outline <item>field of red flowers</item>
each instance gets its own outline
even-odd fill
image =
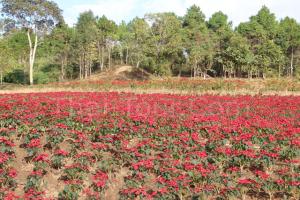
[[[149,199],[173,200],[200,199],[299,199],[300,195],[300,97],[292,96],[214,96],[210,95],[194,96],[159,94],[107,93],[73,93],[61,92],[54,93],[16,94],[0,95],[0,199],[6,200],[23,199]]]
[[[56,83],[36,86],[42,88],[52,88],[50,87],[65,89],[90,89],[106,91],[108,90],[125,89],[138,89],[147,90],[151,89],[158,90],[163,89],[171,91],[177,91],[196,92],[219,91],[232,91],[230,92],[239,91],[249,91],[245,94],[253,94],[250,92],[256,92],[256,94],[260,92],[269,92],[273,91],[282,92],[300,92],[300,82],[296,80],[290,79],[268,79],[264,80],[256,79],[200,79],[178,78],[169,78],[171,79],[153,80],[144,81],[122,80],[112,80],[114,81],[100,80],[79,81]]]

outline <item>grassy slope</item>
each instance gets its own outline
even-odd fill
[[[223,95],[227,94],[234,95],[243,95],[247,94],[252,95],[300,95],[300,81],[293,79],[269,79],[265,80],[259,79],[205,79],[186,79],[171,78],[167,79],[160,79],[144,81],[120,80],[122,81],[114,80],[113,81],[107,80],[95,80],[75,81],[63,83],[55,83],[43,85],[28,86],[20,85],[6,85],[0,86],[0,93],[20,93],[43,92],[70,91],[80,91],[78,92],[89,91],[93,92],[100,91],[112,91],[123,92],[146,93],[165,93],[188,94],[214,94]]]

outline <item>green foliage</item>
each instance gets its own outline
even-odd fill
[[[1,0],[1,10],[4,15],[0,21],[1,29],[0,48],[0,75],[4,81],[15,83],[28,83],[28,79],[22,76],[31,74],[28,65],[28,33],[32,40],[35,35],[39,36],[35,66],[34,83],[44,83],[55,82],[78,78],[82,79],[87,78],[97,71],[102,71],[115,65],[131,65],[145,69],[149,72],[159,76],[185,75],[206,77],[207,75],[222,77],[255,77],[300,76],[300,25],[296,20],[288,17],[278,21],[273,13],[264,5],[257,14],[249,18],[249,21],[241,23],[233,30],[232,23],[228,20],[228,16],[221,11],[214,13],[207,21],[200,7],[194,5],[187,9],[186,13],[182,18],[171,12],[159,13],[150,13],[141,18],[135,18],[127,24],[124,20],[119,25],[105,16],[95,16],[92,10],[80,13],[76,25],[72,28],[65,24],[61,15],[61,11],[54,2],[45,0],[33,1]],[[49,27],[45,29],[45,22]],[[36,26],[37,30],[32,29]]]
[[[24,71],[20,69],[16,69],[8,73],[4,76],[4,81],[8,83],[25,84],[26,84],[30,81],[28,81],[28,77],[27,73],[24,72]]]
[[[206,72],[211,68],[212,59],[213,57],[214,49],[212,41],[212,37],[209,31],[205,22],[205,17],[200,8],[196,6],[192,6],[187,12],[184,18],[183,26],[185,35],[184,39],[185,43],[184,44],[187,55],[188,62],[193,68],[194,76],[203,75],[205,76]]]
[[[214,13],[209,20],[207,24],[208,24],[208,28],[213,30],[215,32],[221,32],[230,30],[232,25],[231,22],[228,22],[228,16],[222,12],[220,11],[215,13]]]
[[[128,25],[128,29],[129,33],[128,37],[131,39],[128,44],[131,50],[130,53],[132,59],[137,67],[146,59],[146,54],[149,53],[150,28],[146,21],[144,19],[138,18],[134,18]]]
[[[92,11],[86,11],[88,12],[81,13],[78,19],[78,21],[76,25],[77,35],[79,37],[79,41],[82,46],[83,44],[83,49],[84,47],[84,45],[88,45],[91,41],[95,40],[95,36],[97,31],[96,26],[96,20],[94,15]]]
[[[36,29],[41,31],[45,29],[51,28],[55,24],[64,20],[62,16],[61,11],[56,3],[52,1],[44,0],[33,0],[29,1],[25,0],[1,0],[1,6],[2,4],[1,11],[9,18],[14,20],[15,24],[29,29]]]
[[[44,35],[48,32],[52,30],[55,25],[59,23],[63,23],[63,19],[61,11],[56,3],[52,1],[44,0],[33,0],[29,1],[25,0],[1,0],[1,12],[3,16],[15,26],[11,28],[17,29],[21,31],[26,30],[28,39],[29,49],[29,76],[30,84],[33,85],[33,68],[35,63],[35,59],[38,45],[39,38]]]
[[[223,69],[223,73],[227,74],[231,77],[235,72],[239,76],[243,75],[242,74],[243,69],[246,69],[251,66],[251,62],[253,61],[253,55],[250,49],[250,46],[247,40],[239,34],[233,34],[229,39],[226,46],[225,45],[224,51],[219,54],[217,58],[218,62],[222,65]]]
[[[63,191],[59,193],[58,198],[60,200],[77,200],[79,196],[77,192],[72,189],[72,186],[66,186],[64,190]]]
[[[277,30],[278,26],[278,22],[276,20],[275,14],[271,13],[271,11],[265,6],[263,6],[256,15],[251,17],[250,20],[250,21],[254,21],[261,25],[266,32],[268,38],[273,39],[276,35]]]
[[[269,40],[263,44],[257,46],[257,54],[256,59],[257,57],[257,63],[259,63],[261,65],[261,69],[262,73],[265,73],[269,71],[269,72],[273,70],[273,71],[282,65],[284,57],[283,58],[283,54],[279,46],[276,45],[273,41]],[[280,74],[280,69],[279,72]]]
[[[43,68],[37,72],[35,73],[35,77],[34,82],[38,84],[44,84],[53,82],[57,82],[59,81],[59,77],[60,73],[59,66],[57,65],[45,65],[47,66],[43,66]]]
[[[155,68],[156,74],[161,75],[172,75],[169,73],[174,62],[179,53],[183,51],[183,39],[182,35],[183,31],[181,30],[182,26],[181,20],[173,13],[157,13],[155,14],[150,14],[146,16],[147,21],[152,24],[150,37],[149,44],[149,56],[155,58]]]

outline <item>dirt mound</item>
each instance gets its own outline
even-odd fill
[[[140,68],[135,67],[127,65],[123,65],[125,66],[116,66],[104,72],[102,72],[98,74],[92,75],[91,79],[94,80],[147,80],[151,79],[151,74]]]

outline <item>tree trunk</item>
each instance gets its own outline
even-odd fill
[[[84,79],[87,79],[88,77],[88,68],[85,64],[85,74]]]
[[[79,63],[80,71],[79,73],[81,74],[79,74],[80,80],[83,78],[82,73],[83,66],[82,65],[83,61],[82,63],[82,56],[80,56],[80,65]]]
[[[126,46],[126,66],[128,64],[129,50],[128,46],[127,48]]]
[[[65,76],[65,58],[62,58],[61,63],[61,81],[63,81]]]
[[[140,65],[140,61],[138,61],[136,65],[136,66],[138,69]]]
[[[222,64],[222,72],[223,78],[226,78],[226,74],[224,64]]]
[[[93,75],[92,74],[92,61],[90,61],[89,64],[89,76]]]
[[[65,57],[65,67],[69,66],[68,65],[68,53]],[[64,67],[64,80],[66,77],[66,69]]]
[[[180,64],[179,68],[179,72],[178,77],[181,77],[182,73],[182,66]]]
[[[27,33],[29,45],[30,50],[29,59],[29,73],[30,85],[33,85],[33,69],[36,53],[37,46],[38,40],[38,38],[36,34],[35,35],[34,47],[33,45],[30,34],[30,30],[28,29]]]
[[[103,71],[104,67],[104,48],[102,45],[101,52],[101,71]]]
[[[123,65],[123,49],[121,49],[120,52],[120,64]]]
[[[101,68],[102,64],[101,53],[101,46],[99,40],[97,43],[98,57],[98,59],[100,70],[103,70]]]
[[[290,73],[291,77],[293,77],[294,65],[293,67],[294,53],[294,49],[292,46],[291,60],[290,65],[291,71],[291,75]]]
[[[35,41],[32,57],[32,64],[30,76],[31,76],[31,85],[33,85],[33,68],[35,60],[36,52],[37,47],[38,39],[37,35],[35,35]]]
[[[205,70],[204,79],[206,79],[208,74],[208,70]]]
[[[108,51],[108,67],[110,70],[111,66],[111,49],[109,46]]]
[[[91,50],[90,49],[88,54],[87,61],[87,68],[88,72],[87,73],[89,78],[91,75],[91,71],[92,63],[91,56],[92,58],[91,54]]]
[[[0,84],[3,85],[3,72],[1,68],[0,71]]]
[[[85,72],[84,78],[87,79],[88,75],[87,61],[86,54],[85,52],[84,55],[84,74]]]

